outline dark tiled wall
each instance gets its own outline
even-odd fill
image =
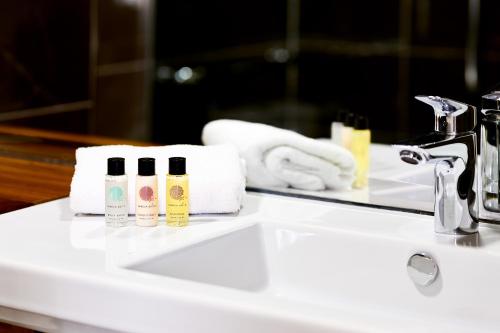
[[[40,1],[25,1],[3,1],[0,5],[0,74],[0,117],[8,115],[15,116],[12,111],[31,109],[54,105],[67,104],[89,100],[89,23],[88,19],[89,5],[88,1],[76,0],[71,2],[54,0]]]
[[[312,136],[326,136],[335,111],[342,109],[369,114],[376,141],[391,142],[429,129],[433,115],[411,98],[416,94],[439,94],[478,105],[480,95],[490,89],[499,81],[500,47],[500,29],[496,17],[500,6],[497,1],[485,0],[475,2],[466,0],[315,1],[293,0],[238,2],[225,1],[209,2],[186,0],[156,1],[157,10],[153,16],[152,0],[139,1],[123,0],[21,0],[16,2],[3,1],[0,7],[0,120],[25,125],[140,139],[153,137],[160,142],[198,142],[201,129],[207,120],[223,117],[238,118],[292,128]],[[471,50],[477,55],[478,81],[475,85],[465,81],[465,70]],[[471,41],[470,3],[480,3],[480,23]],[[156,73],[153,116],[150,107],[153,58],[151,44],[155,35]],[[185,65],[197,74],[188,82],[177,82],[174,74]],[[171,123],[183,124],[166,131],[165,126]],[[151,26],[156,16],[156,30]]]
[[[157,15],[156,54],[158,64],[174,72],[183,66],[196,68],[203,73],[202,78],[190,84],[176,82],[173,74],[156,80],[154,119],[168,119],[165,110],[174,110],[176,122],[192,124],[197,130],[172,132],[154,131],[158,140],[168,142],[184,141],[199,142],[197,134],[206,121],[222,117],[258,121],[294,129],[311,136],[328,136],[330,123],[339,109],[369,115],[375,141],[392,142],[433,129],[433,113],[412,98],[418,94],[442,95],[479,106],[480,96],[500,82],[500,25],[496,24],[500,2],[488,0],[469,1],[465,0],[312,1],[299,0],[246,2],[240,10],[228,6],[229,10],[207,3],[185,0],[174,0],[159,3]],[[464,69],[473,62],[477,67],[478,82],[466,77]],[[291,53],[282,61],[269,55],[280,48]],[[474,26],[471,4],[479,4],[478,26]],[[299,5],[298,14],[294,14],[293,7]]]
[[[151,43],[152,33],[152,1],[98,1],[97,16],[98,49],[96,63],[95,100],[96,104],[94,117],[95,133],[109,136],[139,139],[150,139],[151,131],[151,120],[149,99],[152,87],[150,83],[150,72],[152,68],[152,47]]]
[[[227,110],[231,110],[230,115],[238,115],[244,119],[270,123],[283,126],[282,109],[274,102],[284,99],[286,87],[286,65],[266,60],[273,48],[283,48],[286,31],[287,0],[274,1],[258,0],[248,2],[234,1],[202,1],[190,0],[180,1],[157,1],[155,48],[156,62],[163,75],[158,75],[155,81],[153,127],[154,139],[161,142],[172,143],[184,142],[191,143],[199,143],[203,126],[208,120],[228,116]],[[196,80],[183,83],[176,80],[175,72],[185,66],[189,67],[200,76]]]
[[[78,0],[48,0],[44,1],[22,0],[17,2],[7,1],[0,3],[0,79],[0,122],[42,128],[141,139],[150,139],[150,116],[148,100],[150,88],[148,83],[151,65],[150,44],[152,23],[150,1]]]

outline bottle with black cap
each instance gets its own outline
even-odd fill
[[[188,176],[186,173],[186,159],[183,157],[169,157],[169,172],[166,178],[166,219],[167,225],[177,227],[182,227],[187,225],[189,220],[189,187]]]
[[[335,121],[331,123],[331,140],[336,144],[340,146],[342,146],[343,143],[342,138],[344,127],[345,117],[346,119],[347,114],[346,112],[341,110],[337,112],[336,119]]]
[[[368,120],[365,116],[358,115],[355,119],[352,135],[351,150],[356,162],[356,177],[353,184],[353,188],[363,188],[368,185],[368,176],[370,164],[370,154],[371,132],[368,125]]]
[[[156,226],[158,223],[158,183],[157,176],[155,172],[155,158],[144,157],[146,158],[138,158],[138,174],[136,177],[136,207],[135,211],[136,215],[136,225],[141,226]]]
[[[128,179],[125,173],[125,159],[120,157],[113,157],[107,159],[107,173],[105,177],[105,218],[107,226],[116,227],[126,226],[128,221],[128,213],[129,209],[128,204]]]
[[[342,130],[342,146],[347,149],[351,149],[352,141],[352,137],[356,115],[353,113],[348,113],[346,117],[345,118],[344,126]]]

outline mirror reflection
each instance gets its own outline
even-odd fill
[[[500,27],[495,23],[500,2],[474,0],[394,0],[381,2],[292,0],[239,2],[221,1],[215,3],[187,0],[155,1],[151,0],[63,1],[40,2],[27,0],[22,4],[6,2],[1,14],[2,36],[0,40],[0,128],[2,157],[22,156],[32,161],[48,161],[58,166],[74,165],[73,149],[79,146],[116,143],[147,144],[235,144],[247,166],[247,184],[250,189],[305,197],[336,200],[430,212],[434,210],[434,164],[416,166],[405,163],[391,145],[435,130],[433,109],[414,99],[416,95],[440,96],[481,108],[481,96],[493,92],[498,82],[497,69],[500,59]],[[496,169],[496,116],[490,116],[483,150],[489,155],[482,168]],[[487,186],[497,197],[484,199],[494,210],[498,208],[498,173],[490,172]],[[16,198],[10,204],[23,206]]]

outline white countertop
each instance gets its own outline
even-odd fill
[[[203,216],[191,217],[189,227],[177,229],[161,225],[155,228],[135,227],[131,216],[131,226],[113,229],[105,226],[103,216],[74,216],[69,209],[69,199],[62,199],[6,214],[0,216],[0,320],[31,327],[45,331],[87,331],[92,328],[77,325],[82,323],[96,327],[120,331],[147,332],[157,332],[165,328],[170,332],[219,332],[220,320],[224,317],[225,332],[254,332],[261,324],[270,332],[283,331],[282,318],[291,319],[284,309],[270,304],[259,304],[259,299],[248,293],[164,277],[159,277],[120,268],[125,264],[166,251],[172,248],[239,227],[262,216],[276,216],[280,213],[259,206],[261,195],[248,195],[245,200],[244,207],[237,216]],[[287,332],[304,331],[292,319]],[[231,319],[234,313],[245,314],[235,322]]]
[[[68,198],[5,214],[0,216],[0,321],[8,321],[46,331],[100,331],[104,329],[132,332],[310,332],[353,331],[386,331],[388,323],[373,324],[379,319],[366,317],[364,321],[356,320],[356,314],[311,306],[309,310],[292,302],[260,297],[254,293],[130,270],[122,267],[130,264],[191,243],[246,226],[253,223],[266,221],[315,225],[319,228],[328,228],[401,240],[416,241],[434,248],[437,241],[432,230],[432,217],[398,212],[384,212],[379,210],[261,194],[250,193],[245,196],[243,208],[237,216],[192,216],[189,227],[177,229],[163,225],[153,228],[131,226],[113,229],[105,227],[103,216],[75,216],[69,211]],[[482,244],[480,250],[500,256],[500,234],[494,229],[482,228]],[[376,216],[371,224],[359,223],[348,218],[350,212],[362,210]],[[335,216],[348,216],[338,220]]]

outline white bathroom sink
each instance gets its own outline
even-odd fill
[[[404,331],[444,331],[458,324],[458,332],[488,331],[487,327],[500,327],[498,308],[500,304],[500,288],[495,287],[500,279],[500,259],[498,255],[475,252],[467,247],[480,246],[476,235],[454,240],[447,238],[426,244],[400,239],[393,239],[382,234],[368,234],[325,228],[326,223],[319,222],[314,225],[296,225],[265,222],[250,225],[238,230],[177,249],[159,256],[129,265],[128,269],[251,293],[262,299],[275,300],[302,305],[310,311],[328,311],[339,314],[351,311],[368,323],[383,320],[394,321],[388,327],[404,327]],[[439,266],[437,281],[426,287],[417,285],[410,278],[407,271],[407,262],[411,255],[422,252],[431,253]],[[359,224],[374,222],[374,228],[378,228],[381,215],[360,212],[352,223]],[[396,223],[392,226],[398,229],[397,216],[386,216],[386,223]],[[406,225],[406,232],[416,232],[410,225]]]
[[[192,216],[189,227],[176,229],[164,225],[154,228],[127,227],[106,229],[103,216],[75,216],[70,212],[67,198],[0,216],[0,320],[49,332],[83,331],[89,324],[95,331],[106,330],[125,332],[179,332],[258,333],[393,332],[451,332],[470,333],[497,332],[500,325],[500,287],[500,229],[481,225],[479,235],[459,238],[434,234],[432,216],[254,193],[247,193],[239,215]],[[436,282],[426,287],[415,284],[407,272],[407,260],[416,253],[426,253],[434,258],[439,268]]]

